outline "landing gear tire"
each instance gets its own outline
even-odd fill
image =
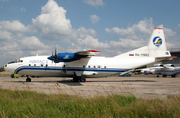
[[[163,77],[167,77],[167,75],[163,75]]]
[[[86,80],[86,78],[80,78],[80,82],[85,82]]]
[[[73,80],[75,82],[79,82],[79,77],[74,77]]]
[[[170,76],[173,78],[174,78],[177,76],[175,75]]]
[[[28,77],[26,80],[26,82],[31,82],[31,79]]]

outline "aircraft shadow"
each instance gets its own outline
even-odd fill
[[[56,83],[57,82],[58,83],[65,84],[69,86],[84,86],[80,83],[85,83],[83,82],[74,82],[71,80],[63,80],[59,81],[35,81],[29,82],[29,84],[34,83]],[[106,82],[110,83],[108,82],[120,82],[118,83],[125,82],[156,82],[158,81],[150,80],[120,80],[112,81],[114,80],[110,81],[93,81],[89,80],[87,81],[88,83],[93,82],[99,83],[104,82],[102,83]],[[15,82],[20,83],[27,82],[25,81],[12,81],[10,82]]]
[[[27,84],[30,83],[28,84],[35,83],[58,83],[65,84],[71,86],[84,86],[79,82],[74,82],[71,80],[63,80],[61,81],[33,81],[29,82],[23,81],[10,81],[13,82],[21,83],[26,82]]]
[[[158,81],[150,80],[121,80],[117,81],[118,80],[114,81],[87,81],[90,82],[156,82]]]

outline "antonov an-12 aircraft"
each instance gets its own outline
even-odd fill
[[[156,64],[152,67],[155,69],[155,73],[153,74],[157,74],[157,77],[159,77],[159,75],[163,75],[163,77],[172,76],[170,77],[175,78],[180,72],[180,67],[176,67],[172,64],[163,64],[165,65],[161,64]]]
[[[144,66],[145,65],[171,59],[171,55],[169,51],[167,51],[166,43],[163,28],[157,28],[155,27],[151,36],[148,42],[147,46],[146,46],[130,51],[129,52],[112,57],[105,57],[93,56],[100,52],[101,51],[93,50],[80,51],[75,53],[57,53],[55,49],[55,54],[51,56],[33,56],[21,58],[18,60],[11,62],[7,63],[9,64],[4,65],[5,70],[9,72],[18,74],[27,75],[26,83],[27,82],[31,82],[31,80],[29,76],[52,77],[72,77],[74,82],[82,81],[80,82],[85,82],[87,77],[88,78],[94,78],[105,77],[132,69]]]

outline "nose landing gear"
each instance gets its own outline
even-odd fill
[[[31,78],[30,78],[27,76],[26,82],[31,82]]]

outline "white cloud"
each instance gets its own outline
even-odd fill
[[[13,39],[13,40],[0,43],[1,49],[0,48],[1,52],[1,55],[0,60],[3,62],[0,62],[4,64],[6,63],[13,60],[17,59],[21,57],[29,56],[38,54],[41,55],[51,55],[51,49],[49,45],[46,45],[40,41],[37,37],[33,36],[29,37],[24,37],[20,39]]]
[[[125,28],[112,27],[114,28],[108,29],[110,28],[106,28],[105,31],[109,33],[113,33],[117,34],[121,36],[134,35],[135,35],[135,31],[131,28],[123,29]]]
[[[131,39],[124,39],[120,38],[119,41],[112,41],[114,40],[110,41],[110,46],[116,48],[122,47],[125,48],[137,48],[143,46],[144,46],[146,41],[140,40],[136,41]]]
[[[0,0],[0,2],[9,2],[9,0]]]
[[[75,33],[73,39],[73,43],[74,41],[73,45],[74,47],[78,47],[81,46],[81,49],[86,49],[99,48],[97,49],[102,48],[100,49],[104,48],[108,48],[110,46],[106,43],[101,42],[96,38],[95,37],[97,36],[97,32],[95,30],[91,29],[87,29],[83,27],[81,27],[74,32]]]
[[[32,24],[31,28],[35,28],[37,31],[43,33],[40,35],[51,34],[58,34],[59,37],[64,36],[69,36],[71,34],[72,28],[71,24],[69,19],[66,19],[66,11],[63,7],[59,7],[57,3],[53,0],[49,0],[46,5],[41,8],[41,14],[34,19],[32,19],[33,25]]]
[[[12,34],[11,33],[6,31],[1,31],[0,29],[0,41],[7,41],[12,39]]]
[[[21,46],[23,49],[24,50],[32,50],[30,51],[39,50],[50,49],[49,46],[44,45],[41,41],[40,43],[40,41],[37,37],[33,36],[29,37],[25,37],[21,40],[19,41],[21,45]]]
[[[175,29],[178,31],[180,31],[180,24],[178,24],[178,28]]]
[[[140,21],[136,24],[135,24],[130,27],[125,28],[127,29],[122,28],[114,27],[110,29],[111,28],[106,28],[105,31],[109,33],[114,33],[126,38],[130,38],[138,40],[138,39],[142,37],[146,37],[150,35],[152,31],[152,30],[154,27],[153,23],[153,19],[151,17],[149,20],[145,19]]]
[[[23,12],[26,12],[26,9],[22,7],[21,8],[20,10]]]
[[[96,37],[97,36],[97,32],[95,30],[91,29],[87,29],[83,27],[81,27],[74,32],[75,34],[74,38],[81,37],[82,38],[87,35],[91,35],[92,37]]]
[[[18,20],[14,20],[12,21],[0,21],[0,29],[3,30],[11,31],[16,32],[27,32],[28,28],[23,24],[19,21]]]
[[[95,15],[90,15],[90,19],[93,24],[97,23],[100,19],[99,16],[98,16],[94,14]]]
[[[172,37],[176,36],[176,32],[172,31],[172,29],[164,28],[163,27],[166,38]]]
[[[78,38],[77,40],[78,44],[89,48],[109,48],[109,45],[107,43],[99,42],[97,38],[93,38],[92,36],[88,35],[87,34],[85,38]]]
[[[83,2],[93,6],[103,6],[104,4],[103,0],[83,0]]]
[[[176,36],[176,32],[172,31],[172,29],[164,28],[163,27],[164,31],[165,37],[167,44],[168,49],[175,48],[179,48],[180,43],[179,42],[177,38],[174,36]]]

